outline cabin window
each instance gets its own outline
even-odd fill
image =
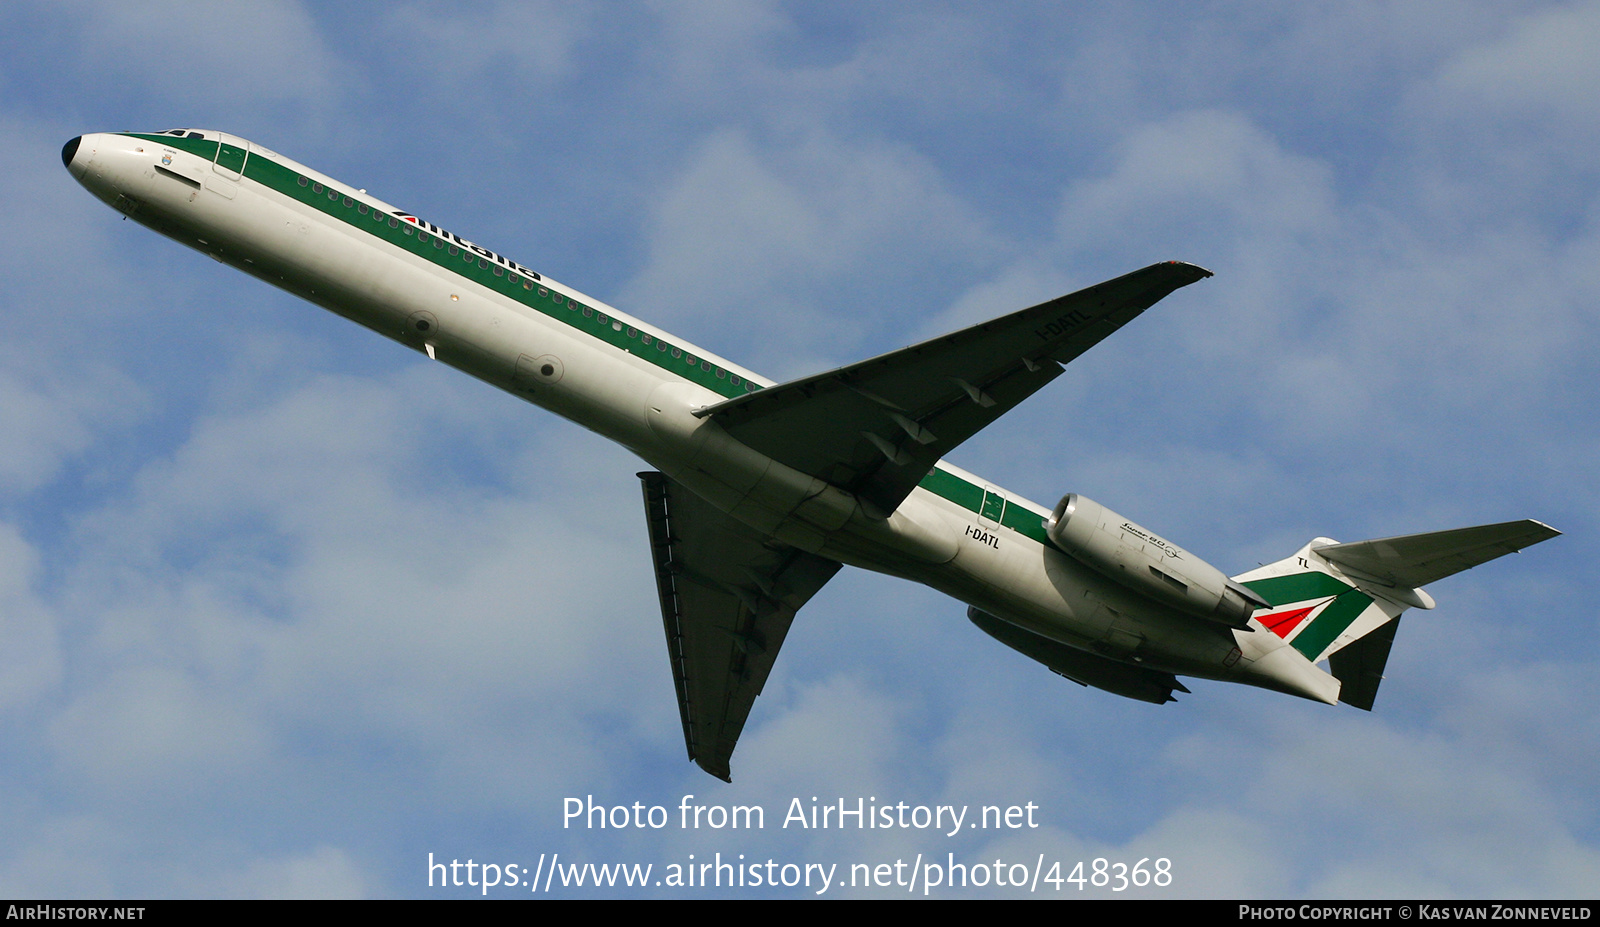
[[[608,317],[603,313],[599,313],[597,316],[599,323],[603,325],[609,321]]]
[[[686,363],[692,366],[697,362],[696,358],[692,355],[685,355]]]
[[[709,361],[703,360],[700,363],[701,368],[703,371],[710,372],[713,368]]]
[[[364,203],[360,203],[357,207],[359,213],[363,215],[367,214],[370,208]]]
[[[619,332],[623,330],[622,323],[618,320],[613,320],[611,324],[614,331],[618,331]]]
[[[388,219],[388,223],[391,228],[395,228],[398,227],[399,223],[398,219],[391,217]]]
[[[418,232],[418,238],[419,242],[425,244],[430,241],[430,237],[426,233],[422,232]]]
[[[346,195],[343,199],[343,204],[347,209],[355,204],[352,198]]]
[[[664,342],[657,341],[657,347],[658,351],[666,351],[668,348],[668,344]]]
[[[337,202],[339,198],[339,194],[336,190],[328,189],[328,197],[331,202]]]
[[[548,295],[548,289],[542,286],[538,288],[538,293],[540,297],[544,297]]]
[[[645,333],[640,336],[642,344],[647,346],[652,343],[653,338],[647,333]]]
[[[637,332],[635,328],[629,326],[627,329],[627,336],[630,338],[637,338]]]
[[[723,368],[717,367],[715,373],[716,371],[716,376],[720,379],[726,378],[726,372]]]
[[[443,239],[437,238],[433,238],[433,246],[437,249],[441,249],[445,247],[445,243]]]
[[[737,375],[733,375],[729,378],[731,385],[738,386],[741,384],[741,378]]]
[[[483,258],[479,258],[477,262],[479,268],[484,269],[488,268],[489,264],[488,260]]]
[[[671,350],[672,357],[676,359],[682,355],[681,349],[674,347]]]
[[[504,269],[497,265],[494,269],[494,274],[497,276],[503,276],[504,272]]]
[[[459,248],[454,245],[450,245],[448,249],[448,255],[453,256],[459,253]]]
[[[299,185],[303,187],[307,186],[309,182],[308,178],[302,175],[298,177],[297,181]]]
[[[414,227],[408,224],[404,228],[404,234],[408,236],[412,235],[414,232]]]
[[[313,192],[318,193],[322,193],[324,189],[323,185],[320,183],[313,183],[312,188]]]

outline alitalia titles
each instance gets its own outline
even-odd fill
[[[409,223],[442,239],[454,242],[464,249],[474,252],[482,258],[534,280],[542,280],[541,275],[488,249],[475,244],[453,233],[420,219],[416,216],[399,211],[391,212],[399,220]]]

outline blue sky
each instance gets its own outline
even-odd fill
[[[750,4],[8,4],[0,14],[0,133],[12,154],[0,188],[12,244],[1,252],[0,546],[0,893],[16,896],[443,896],[427,886],[427,859],[677,864],[714,855],[848,866],[954,853],[958,862],[1170,858],[1175,882],[1151,897],[1592,896],[1600,880],[1600,629],[1583,589],[1593,590],[1600,229],[1600,4],[1117,5]],[[1091,496],[1235,574],[1322,535],[1353,540],[1533,516],[1566,536],[1433,586],[1439,609],[1407,615],[1373,714],[1208,682],[1161,708],[1077,687],[981,635],[956,601],[893,579],[845,570],[802,611],[734,757],[731,787],[684,760],[631,455],[597,437],[157,236],[98,204],[60,168],[60,144],[83,131],[224,128],[275,149],[780,380],[846,363],[1169,258],[1197,262],[1217,275],[1177,293],[1074,364],[1056,383],[958,450],[952,461],[1046,505],[1070,490]],[[802,831],[778,826],[791,797],[935,805],[1037,804],[1040,827],[1012,832]],[[708,804],[761,804],[770,816],[761,832],[563,829],[565,797],[676,807],[687,793]]]

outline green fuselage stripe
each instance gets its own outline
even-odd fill
[[[961,507],[975,513],[980,509],[984,493],[982,488],[959,478],[945,471],[935,468],[919,482],[920,486]]]
[[[1028,508],[1007,500],[1000,523],[1043,544],[1050,545],[1049,538],[1040,515]]]
[[[989,493],[982,487],[941,469],[935,468],[919,482],[919,486],[970,512],[983,515],[1042,544],[1050,544],[1039,514],[1011,500],[1005,500],[999,519],[993,519],[990,513],[983,511],[986,494],[992,507],[1000,504],[999,494]]]
[[[242,161],[243,175],[265,187],[490,290],[514,300],[591,337],[650,362],[672,374],[730,398],[763,388],[669,343],[562,295],[469,249],[368,205],[367,213],[360,212],[361,201],[355,196],[329,188],[317,193],[310,180],[302,187],[303,174],[256,150],[245,157],[242,149],[225,144],[219,159],[218,141],[131,132],[129,136],[187,152],[238,173]],[[936,467],[918,485],[974,513],[981,512],[985,489]],[[999,522],[1041,543],[1049,543],[1037,513],[1007,502]]]
[[[762,387],[677,346],[611,317],[597,309],[577,302],[466,247],[422,229],[330,186],[318,193],[311,179],[302,187],[302,174],[255,150],[243,159],[242,150],[225,144],[219,160],[217,141],[137,134],[137,138],[186,151],[237,172],[242,161],[245,177],[385,242],[443,268],[471,282],[516,301],[566,325],[727,398],[758,390]]]

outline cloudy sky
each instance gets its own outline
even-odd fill
[[[535,867],[539,860],[670,865],[715,858],[849,866],[952,856],[957,863],[1170,859],[1174,883],[1151,897],[1593,896],[1600,874],[1600,626],[1581,589],[1594,588],[1600,273],[1600,9],[1596,3],[1123,4],[1106,13],[1061,4],[648,3],[644,4],[8,4],[0,9],[0,203],[13,241],[0,264],[0,738],[0,896],[423,896],[467,893],[428,885],[428,857]],[[159,237],[96,202],[61,169],[60,145],[83,131],[215,127],[252,138],[778,380],[846,363],[1169,258],[1216,271],[1155,307],[952,458],[1041,504],[1082,491],[1235,574],[1325,534],[1346,541],[1533,516],[1567,535],[1432,587],[1440,608],[1406,618],[1373,714],[1203,681],[1161,708],[1077,687],[982,635],[955,601],[893,579],[845,570],[802,611],[723,784],[686,762],[651,576],[634,458],[596,436]],[[1037,806],[1037,828],[960,833],[781,828],[790,799]],[[564,829],[563,799],[590,795],[605,805],[762,805],[765,830]],[[767,892],[649,889],[676,896]]]

